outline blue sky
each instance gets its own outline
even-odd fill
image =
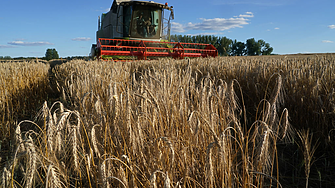
[[[334,0],[238,0],[207,0],[203,1],[193,0],[156,0],[155,2],[163,3],[167,2],[174,7],[175,17],[172,26],[172,34],[193,35],[197,34],[223,36],[243,42],[250,38],[262,39],[269,43],[274,49],[273,53],[282,54],[305,53],[318,53],[335,52],[335,15],[334,10],[335,4]],[[61,57],[74,56],[82,56],[90,54],[91,43],[95,43],[95,33],[97,29],[97,18],[103,12],[107,12],[111,5],[113,0],[102,0],[96,1],[80,0],[0,0],[0,56],[22,57],[44,57],[47,48],[55,48]]]

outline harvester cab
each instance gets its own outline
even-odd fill
[[[111,8],[109,12],[105,14],[102,14],[101,19],[99,19],[97,35],[97,39],[101,38],[118,39],[141,40],[151,40],[156,41],[167,40],[169,36],[170,20],[173,19],[173,6],[169,7],[167,3],[165,5],[151,1],[147,2],[143,1],[121,0],[114,0]],[[167,13],[164,10],[170,11],[170,15],[164,23],[164,13]]]
[[[209,46],[203,44],[170,42],[171,21],[174,17],[173,7],[168,5],[168,3],[163,4],[151,1],[118,0],[114,0],[109,12],[103,14],[98,20],[98,30],[96,34],[97,43],[92,45],[91,56],[101,59],[126,60],[141,59],[150,59],[160,57],[172,57],[177,58],[207,56],[216,56],[217,52],[214,46]],[[194,45],[190,48],[190,44]]]

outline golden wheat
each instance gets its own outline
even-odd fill
[[[9,156],[12,162],[2,167],[2,185],[61,187],[189,187],[268,187],[276,185],[280,188],[278,144],[285,144],[285,138],[291,138],[293,130],[289,125],[296,126],[302,119],[289,122],[289,117],[293,117],[297,109],[287,104],[293,103],[306,110],[318,110],[318,116],[325,127],[334,107],[332,78],[333,58],[308,57],[300,62],[293,58],[281,57],[272,58],[266,57],[224,57],[218,58],[183,60],[163,59],[149,62],[145,61],[120,63],[104,62],[74,61],[57,66],[52,70],[60,97],[50,108],[44,102],[35,122],[25,121],[16,126],[14,143],[12,151],[19,151],[20,157]],[[307,186],[312,166],[312,156],[315,151],[308,140],[308,136],[299,133],[305,155],[305,173]],[[20,174],[25,174],[24,180],[20,179]],[[22,127],[34,127],[27,130]],[[23,171],[18,167],[23,165]]]

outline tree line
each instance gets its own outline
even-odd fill
[[[58,53],[56,49],[47,49],[45,55],[46,56],[41,58],[35,57],[16,57],[12,58],[11,56],[0,56],[0,60],[27,60],[36,59],[49,60],[47,61],[54,59],[59,59],[59,57]]]
[[[269,55],[273,52],[273,48],[270,45],[270,44],[261,39],[256,41],[254,38],[247,39],[245,43],[235,40],[230,39],[226,37],[219,37],[211,35],[198,35],[194,36],[186,35],[171,35],[171,41],[174,42],[197,43],[212,44],[218,51],[219,55],[224,56],[242,56],[246,55],[250,56],[263,55]]]
[[[171,42],[175,42],[196,43],[211,44],[218,50],[219,55],[224,56],[242,56],[249,55],[247,56],[266,55],[271,55],[273,49],[270,44],[261,39],[257,41],[253,38],[247,39],[245,43],[235,40],[230,39],[226,37],[219,37],[211,35],[199,35],[195,36],[185,35],[171,35]],[[50,60],[55,59],[59,59],[59,55],[56,49],[46,49],[45,57],[37,59]],[[36,57],[24,57],[12,58],[9,56],[0,56],[0,60],[31,59],[36,59]],[[77,56],[75,57],[68,57],[65,59],[90,59],[86,56]]]
[[[46,59],[43,57],[44,58],[32,57],[18,57],[4,56],[0,56],[0,60],[26,60],[41,59]]]
[[[9,56],[0,56],[0,60],[10,60],[13,59]]]

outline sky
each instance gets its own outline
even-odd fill
[[[207,0],[203,1],[195,0],[155,0],[155,2],[166,3],[174,7],[175,18],[172,22],[172,34],[191,35],[207,35],[224,36],[233,40],[244,42],[248,39],[264,40],[274,48],[273,53],[278,54],[313,53],[335,53],[335,0],[329,0]],[[57,50],[60,57],[77,56],[85,56],[89,54],[92,45],[96,40],[95,36],[98,25],[98,16],[109,11],[113,0],[101,0],[97,1],[89,0],[0,0],[0,56],[23,57],[44,57],[47,48],[53,48]]]

